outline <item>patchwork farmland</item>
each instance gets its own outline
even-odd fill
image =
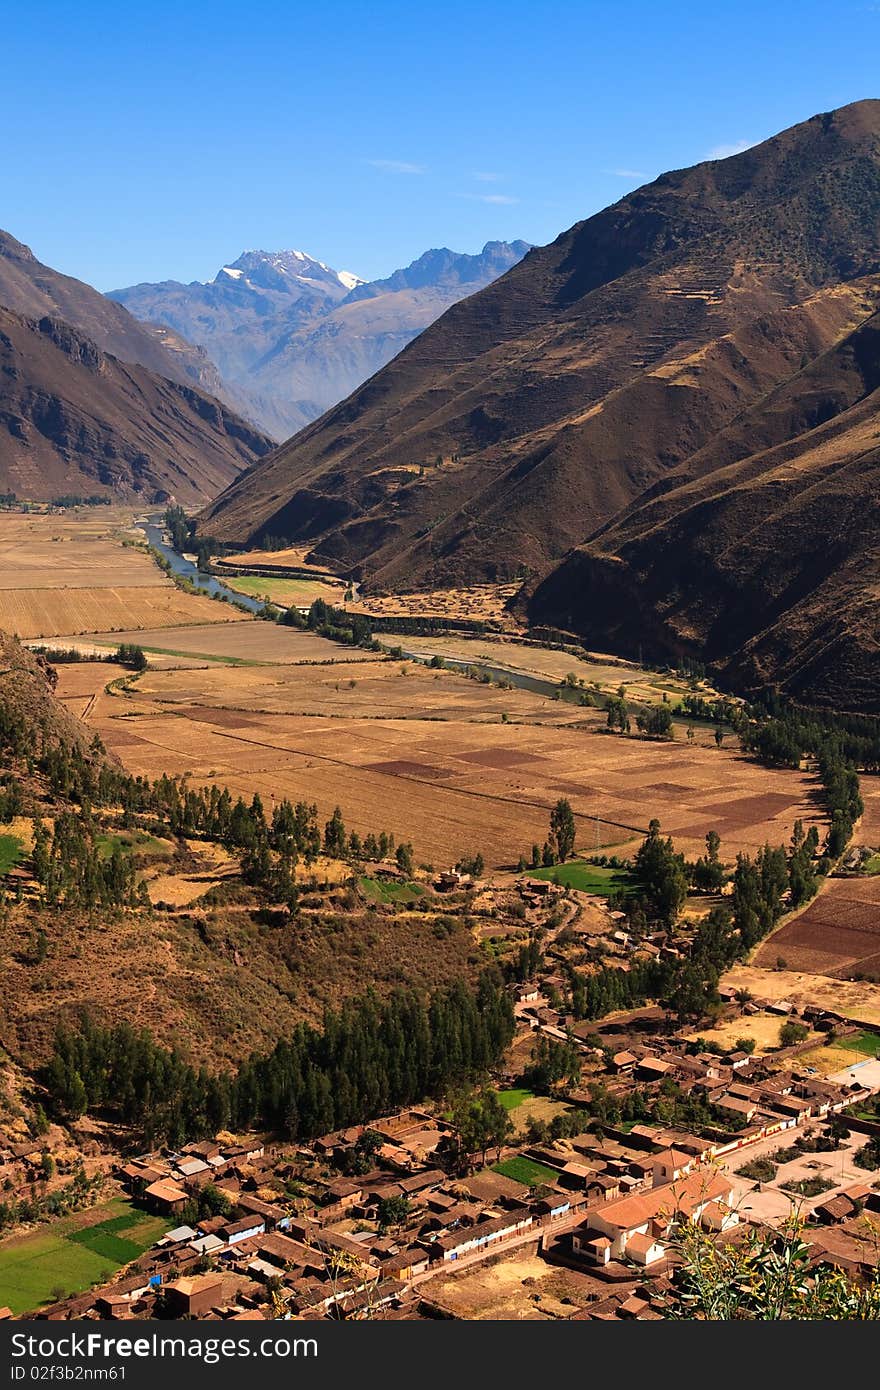
[[[812,774],[780,770],[766,792],[766,773],[731,748],[621,739],[605,732],[602,715],[522,690],[499,690],[445,670],[363,657],[323,642],[330,660],[317,659],[319,638],[254,622],[189,636],[178,630],[172,641],[254,661],[257,639],[274,644],[278,664],[228,666],[209,660],[202,669],[151,669],[121,692],[105,692],[104,667],[92,667],[95,697],[86,716],[110,749],[136,774],[185,773],[200,783],[217,782],[242,795],[315,800],[323,818],[339,803],[351,828],[365,834],[380,821],[398,837],[412,840],[419,858],[440,866],[479,849],[492,869],[513,868],[520,855],[545,836],[549,809],[560,796],[569,798],[575,813],[581,851],[636,842],[654,815],[687,853],[699,853],[707,828],[719,831],[725,856],[789,840],[795,819],[821,823]],[[61,668],[58,689],[60,697],[83,700],[81,668]]]
[[[231,622],[243,616],[234,606],[181,591],[159,571],[148,553],[134,544],[124,545],[122,540],[135,538],[130,530],[131,514],[101,507],[101,516],[0,514],[0,628],[25,639],[149,627],[169,628],[184,624]]]

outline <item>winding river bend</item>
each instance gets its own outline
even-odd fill
[[[259,614],[263,607],[262,601],[232,589],[215,576],[202,573],[195,564],[172,546],[165,538],[167,532],[161,517],[151,516],[140,524],[151,546],[167,561],[174,573],[190,581],[206,596],[219,595],[232,601],[250,613]],[[477,660],[468,660],[443,656],[444,667],[463,673],[473,671],[487,677],[495,684],[502,683],[546,697],[560,697],[570,703],[579,705],[580,692],[552,681]],[[385,649],[400,649],[406,659],[430,665],[430,654],[408,650],[389,640],[387,635],[382,644]]]
[[[189,560],[164,539],[166,531],[160,518],[150,517],[139,525],[145,533],[150,544],[167,561],[174,573],[191,581],[201,592],[210,597],[218,595],[233,601],[239,606],[254,614],[259,613],[263,606],[262,602],[248,595],[235,591],[214,576],[202,573],[193,561]]]

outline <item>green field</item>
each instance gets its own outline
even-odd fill
[[[634,893],[638,886],[633,876],[625,870],[608,868],[588,863],[582,860],[572,860],[563,864],[529,871],[531,877],[547,880],[591,894],[605,896],[613,892]]]
[[[851,1036],[837,1039],[838,1046],[872,1057],[880,1055],[880,1034],[865,1030]]]
[[[519,1155],[494,1165],[493,1170],[504,1176],[529,1186],[555,1183],[558,1174],[553,1168]]]
[[[339,603],[345,591],[341,586],[330,586],[315,580],[302,577],[280,578],[254,575],[223,577],[223,582],[230,588],[255,598],[271,596],[271,601],[282,606],[296,605],[304,607],[310,604],[320,596],[330,603]]]
[[[8,1306],[16,1316],[35,1310],[55,1297],[84,1291],[93,1284],[109,1280],[118,1268],[136,1258],[169,1229],[169,1223],[134,1206],[124,1198],[118,1198],[89,1212],[63,1218],[26,1236],[0,1243],[0,1306]]]
[[[880,875],[880,852],[871,856],[864,862],[863,867],[864,871],[870,875]]]
[[[512,1111],[525,1102],[536,1099],[535,1093],[527,1088],[521,1087],[504,1090],[497,1092],[499,1099],[506,1110]]]
[[[0,875],[8,873],[20,860],[23,856],[23,845],[17,836],[3,833],[0,837]]]
[[[363,876],[360,880],[360,887],[368,899],[376,903],[411,903],[421,899],[423,894],[418,885],[384,881]]]
[[[173,851],[168,843],[139,830],[101,833],[95,836],[95,844],[99,857],[103,860],[109,859],[117,848],[126,855],[148,854],[153,855],[170,855]]]

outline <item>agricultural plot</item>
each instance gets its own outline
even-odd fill
[[[880,1025],[880,985],[865,981],[851,981],[803,971],[767,969],[751,964],[735,966],[724,975],[724,983],[738,990],[747,990],[754,998],[775,1001],[787,1000],[798,1006],[812,1004],[873,1025]]]
[[[271,566],[277,568],[304,569],[316,576],[325,576],[329,579],[333,578],[332,571],[323,566],[311,563],[306,558],[309,553],[308,545],[277,550],[254,550],[218,558],[214,563],[219,573],[226,567],[250,566],[255,567]]]
[[[26,639],[111,630],[175,626],[179,624],[227,622],[242,616],[234,607],[180,591],[158,569],[144,549],[122,545],[123,528],[131,516],[99,507],[100,516],[77,514],[58,516],[46,515],[0,514],[0,628]]]
[[[672,707],[690,690],[687,681],[672,674],[647,671],[630,662],[603,655],[576,656],[564,651],[496,638],[440,637],[407,636],[398,639],[386,637],[385,641],[399,640],[405,649],[429,657],[435,655],[468,663],[482,663],[507,669],[513,672],[559,683],[570,675],[603,695],[616,694],[623,685],[627,698],[636,701],[656,703],[661,701],[665,692]],[[709,696],[712,692],[708,686],[700,692]]]
[[[836,976],[851,977],[857,973],[870,977],[880,978],[880,878],[872,875],[862,878],[832,879],[802,913],[785,924],[762,944],[755,957],[755,964],[760,967],[772,967],[781,958],[789,969]]]
[[[112,647],[122,642],[135,642],[147,652],[192,659],[249,663],[322,663],[352,660],[352,651],[317,635],[259,620],[249,619],[224,604],[215,604],[210,600],[198,599],[197,603],[235,614],[239,620],[232,626],[200,623],[168,633],[161,625],[128,631],[105,630],[94,632],[92,640],[97,644]],[[357,661],[377,661],[382,658],[365,651],[357,653]],[[228,682],[228,673],[222,671],[219,680]]]
[[[470,1269],[451,1269],[432,1278],[425,1286],[425,1295],[455,1317],[471,1320],[563,1320],[571,1317],[573,1309],[601,1296],[607,1287],[590,1274],[551,1264],[526,1247],[518,1251],[502,1251],[499,1259],[482,1262]]]
[[[503,716],[536,723],[568,724],[600,721],[585,710],[585,721],[574,716],[570,706],[519,690],[513,702],[511,692],[473,682],[454,672],[431,670],[417,663],[400,663],[329,643],[324,638],[281,628],[284,640],[276,646],[278,665],[261,665],[234,675],[222,669],[144,675],[137,683],[137,693],[171,704],[249,711],[261,714],[295,714],[352,719],[441,719],[445,721],[501,721]],[[211,648],[245,650],[250,635],[240,624],[233,633],[222,634]],[[253,625],[258,644],[266,640],[266,623]],[[405,747],[398,761],[407,762]]]
[[[545,839],[550,808],[561,795],[570,799],[577,821],[577,848],[582,852],[638,842],[654,815],[688,855],[700,854],[707,829],[719,831],[724,857],[789,840],[795,819],[820,823],[813,777],[792,771],[767,772],[731,750],[630,740],[605,734],[597,712],[580,711],[522,690],[500,691],[448,672],[413,666],[401,677],[398,662],[360,661],[336,646],[337,665],[295,665],[299,635],[254,622],[215,636],[234,645],[243,626],[253,628],[256,641],[288,641],[286,663],[273,666],[147,672],[131,685],[130,699],[100,693],[86,717],[133,773],[190,773],[196,780],[228,785],[240,795],[315,800],[323,818],[340,804],[348,826],[362,835],[383,827],[414,844],[418,861],[443,866],[479,849],[490,868],[514,867],[520,855]]]
[[[353,606],[354,610],[378,617],[435,618],[491,623],[500,627],[513,629],[518,625],[507,610],[507,605],[522,585],[514,584],[484,584],[444,590],[376,596],[370,595],[359,598]]]
[[[638,886],[633,877],[624,871],[606,868],[588,863],[584,861],[573,860],[553,867],[530,871],[530,877],[548,880],[593,895],[606,896],[612,893],[631,893],[636,891]]]
[[[527,1186],[532,1186],[542,1184],[554,1184],[558,1175],[556,1170],[538,1162],[518,1154],[517,1156],[504,1160],[495,1165],[493,1170],[511,1179],[522,1183]]]
[[[686,1035],[692,1040],[701,1039],[724,1048],[735,1048],[740,1039],[749,1039],[755,1043],[756,1051],[760,1053],[780,1047],[780,1029],[784,1020],[776,1014],[762,1012],[754,1015],[744,1015],[730,1020],[726,1020],[713,1028],[703,1028]]]
[[[421,900],[423,896],[423,891],[418,885],[410,883],[387,882],[382,880],[366,877],[361,877],[360,882],[360,887],[368,901],[379,903],[388,903],[411,904]]]
[[[123,631],[130,635],[117,640],[138,640],[143,630],[158,627],[165,629],[188,624],[205,623],[227,624],[242,619],[242,614],[232,606],[181,591],[170,583],[156,584],[154,567],[154,584],[150,586],[98,586],[91,588],[0,589],[0,627],[24,639],[52,638],[101,632],[112,638]],[[168,644],[168,632],[163,632],[164,641]]]
[[[93,511],[87,515],[30,515],[0,512],[0,590],[21,589],[74,589],[155,587],[160,576],[155,564],[143,549],[122,545],[117,529],[124,520],[118,513],[101,507],[99,516]]]
[[[18,837],[12,834],[0,834],[0,876],[7,874],[21,859],[25,853],[22,842]]]
[[[35,1310],[57,1297],[87,1289],[95,1281],[107,1281],[116,1269],[136,1258],[165,1233],[169,1225],[163,1218],[151,1216],[121,1198],[97,1208],[53,1222],[50,1228],[0,1244],[0,1306],[7,1305],[16,1316]]]
[[[318,598],[332,605],[342,606],[345,587],[341,585],[333,585],[323,580],[300,577],[287,577],[252,575],[230,575],[223,578],[228,587],[249,596],[258,598],[265,597],[273,603],[283,607],[308,607]]]

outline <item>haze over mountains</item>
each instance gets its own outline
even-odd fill
[[[245,252],[208,282],[143,284],[111,292],[110,298],[124,305],[145,324],[164,326],[205,350],[219,370],[227,398],[280,440],[295,432],[348,394],[385,364],[452,304],[486,285],[517,262],[528,249],[526,242],[489,242],[478,255],[460,254],[444,249],[430,251],[384,280],[366,283],[350,272],[335,270],[299,250]]]
[[[876,707],[880,632],[877,615],[877,388],[871,319],[880,304],[880,101],[866,101],[815,117],[735,157],[669,173],[529,254],[500,280],[453,308],[352,396],[244,475],[203,515],[203,531],[229,541],[284,535],[376,589],[429,587],[530,575],[530,617],[623,650],[707,656],[743,679],[779,680],[795,693],[826,699]]]
[[[207,358],[171,333],[146,327],[91,287],[39,263],[28,248],[6,233],[0,233],[0,490],[30,500],[47,500],[54,496],[102,494],[120,500],[160,501],[170,496],[189,504],[207,501],[271,446],[268,438],[210,394],[218,378]]]

